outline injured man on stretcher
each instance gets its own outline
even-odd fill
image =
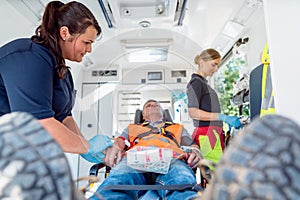
[[[126,190],[124,186],[137,185],[158,185],[162,186],[177,185],[197,185],[194,169],[196,168],[200,158],[200,152],[199,148],[193,141],[190,135],[182,125],[175,123],[163,121],[163,109],[157,100],[149,100],[144,104],[142,113],[144,122],[140,124],[130,124],[115,141],[113,146],[106,149],[106,156],[104,161],[107,165],[112,167],[108,177],[102,183],[97,189],[96,193],[90,199],[94,200],[102,197],[107,200],[114,199],[136,199],[144,195],[147,191],[140,188],[133,190]],[[157,198],[166,199],[191,199],[198,196],[197,191],[190,187],[188,189],[182,190],[156,190]],[[130,146],[124,155],[124,150],[126,149],[125,140],[129,141]]]

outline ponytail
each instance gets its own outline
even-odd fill
[[[42,20],[42,24],[36,29],[35,34],[32,38],[33,41],[37,43],[41,44],[50,50],[51,53],[53,53],[56,59],[57,65],[55,66],[56,72],[56,76],[57,74],[60,79],[63,79],[66,72],[68,68],[65,64],[65,61],[63,57],[62,58],[62,53],[61,49],[59,45],[59,28],[57,22],[58,22],[57,18],[57,14],[60,7],[61,7],[65,4],[59,1],[53,1],[49,3],[48,3],[45,9]]]
[[[62,51],[59,45],[59,40],[60,38],[59,31],[62,26],[67,26],[71,35],[79,34],[83,34],[90,25],[94,26],[97,31],[97,36],[101,35],[101,29],[97,21],[93,15],[88,8],[81,3],[74,1],[65,4],[59,1],[51,1],[46,6],[41,25],[37,27],[35,34],[31,39],[35,42],[40,44],[46,47],[50,52],[54,54],[57,63],[55,67],[57,74],[60,79],[63,79],[69,67],[65,66],[65,61],[62,55]]]

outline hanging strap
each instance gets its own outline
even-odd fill
[[[273,114],[275,113],[274,94],[274,90],[273,90],[271,77],[270,68],[269,64],[264,64],[263,68],[262,81],[262,96],[261,107],[261,111],[260,116],[262,116],[266,114]]]
[[[262,56],[262,63],[264,64],[263,69],[262,75],[262,79],[261,92],[262,90],[261,96],[262,94],[261,99],[262,99],[261,104],[260,116],[262,116],[268,114],[273,114],[277,111],[275,109],[274,96],[274,90],[272,84],[271,74],[270,69],[270,58],[268,44],[266,44],[263,51]]]

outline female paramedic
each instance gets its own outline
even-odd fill
[[[200,147],[202,153],[205,158],[214,162],[218,162],[220,156],[221,156],[224,149],[223,122],[227,122],[230,127],[241,128],[241,123],[238,117],[234,116],[228,116],[220,113],[221,111],[219,100],[217,94],[210,86],[206,78],[213,75],[218,69],[221,59],[221,55],[215,49],[206,49],[195,57],[194,61],[198,66],[197,73],[192,74],[192,76],[187,86],[188,108],[189,115],[192,119],[195,127],[192,138]]]
[[[65,59],[72,61],[80,62],[85,54],[92,52],[92,44],[96,38],[101,34],[101,29],[93,15],[87,7],[78,2],[63,3],[59,1],[52,1],[47,4],[43,17],[41,25],[36,28],[35,35],[30,38],[17,39],[6,44],[0,48],[0,115],[18,111],[30,113],[37,119],[62,147],[65,152],[82,154],[84,158],[91,162],[101,162],[104,157],[102,151],[113,144],[109,138],[98,134],[89,141],[86,140],[80,132],[72,116],[71,111],[74,104],[75,92],[72,77],[68,66],[66,66]]]

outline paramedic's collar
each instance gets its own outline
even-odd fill
[[[193,75],[192,73],[192,78],[198,77],[207,83],[208,82],[207,79],[206,79],[200,75],[196,73],[194,73]]]

